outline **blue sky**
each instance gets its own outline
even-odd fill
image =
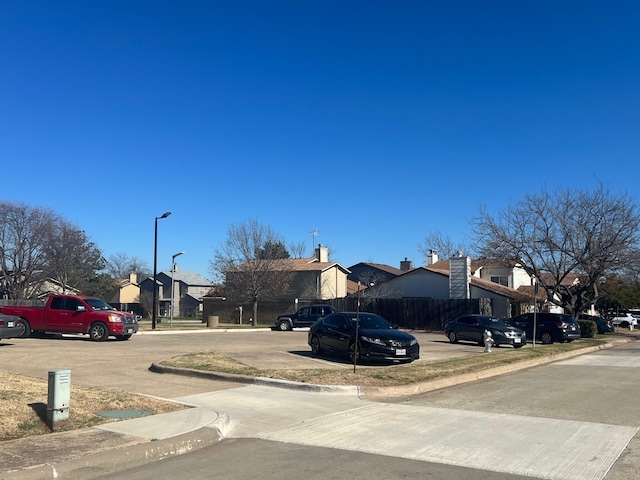
[[[638,185],[640,93],[640,5],[631,1],[320,1],[37,1],[3,1],[0,14],[0,148],[4,200],[51,208],[84,230],[108,257],[120,251],[153,264],[153,218],[171,210],[172,216],[158,222],[158,270],[169,270],[173,253],[184,251],[179,267],[211,277],[209,261],[231,225],[254,217],[283,235],[287,243],[307,242],[310,255],[313,241],[331,246],[334,260],[348,267],[363,260],[398,266],[406,256],[416,267],[425,263],[417,247],[431,231],[468,242],[471,221],[481,204],[496,212],[540,188],[595,188],[599,183],[635,195]]]

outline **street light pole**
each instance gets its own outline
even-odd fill
[[[170,311],[170,329],[172,328],[172,324],[174,311],[173,312],[174,306],[174,282],[175,262],[175,258],[186,253],[181,251],[181,252],[177,253],[172,256],[172,260],[171,281],[171,288]]]
[[[156,327],[157,311],[157,235],[157,224],[159,219],[163,219],[168,217],[172,212],[166,212],[159,217],[155,217],[154,242],[154,255],[153,278],[153,289],[152,322],[152,328],[154,331]]]

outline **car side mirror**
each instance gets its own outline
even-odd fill
[[[84,312],[86,311],[86,307],[83,305],[79,305],[76,307],[76,311],[79,312]]]

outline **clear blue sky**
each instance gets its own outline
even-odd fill
[[[0,12],[0,148],[4,200],[50,207],[87,232],[107,257],[120,251],[153,264],[153,218],[171,210],[172,216],[158,222],[158,270],[169,270],[172,253],[187,252],[179,260],[181,270],[193,270],[210,278],[209,261],[230,225],[255,217],[284,236],[287,242],[307,242],[310,254],[313,240],[331,246],[334,260],[347,267],[364,260],[398,266],[405,256],[417,266],[425,264],[417,246],[433,230],[466,242],[471,220],[483,203],[496,212],[526,194],[559,186],[593,188],[599,183],[634,195],[640,185],[638,162],[640,147],[640,4],[633,1],[347,1],[56,1],[4,0]]]

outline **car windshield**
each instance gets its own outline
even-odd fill
[[[493,317],[479,317],[479,321],[483,326],[490,327],[506,327],[507,325],[501,320],[497,318]]]
[[[393,328],[386,320],[379,316],[374,314],[366,313],[361,313],[358,315],[359,323],[359,328],[370,329],[391,329]],[[350,319],[355,328],[356,314],[351,314]]]
[[[90,299],[85,299],[86,303],[89,304],[94,311],[107,310],[117,310],[103,300],[94,298],[88,298]]]

